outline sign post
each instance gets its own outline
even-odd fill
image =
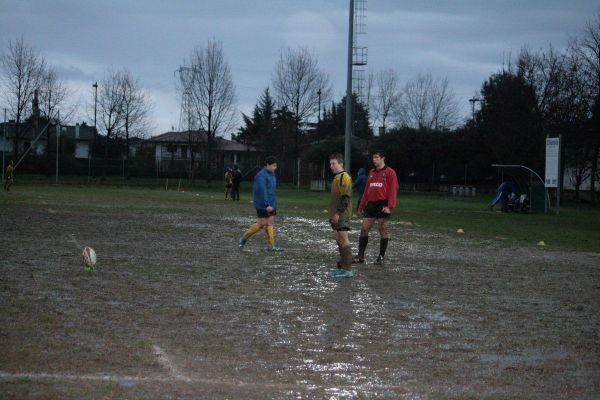
[[[561,136],[557,137],[546,137],[546,149],[545,172],[545,188],[556,188],[557,194],[557,198],[556,205],[557,209],[556,213],[559,214],[561,181],[560,176],[560,146]]]

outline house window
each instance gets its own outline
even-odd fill
[[[181,158],[186,159],[187,157],[187,147],[182,145],[181,148]]]

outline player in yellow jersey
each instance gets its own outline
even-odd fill
[[[226,200],[230,197],[233,184],[233,173],[231,168],[227,168],[225,174],[224,173],[225,189],[225,198]],[[233,200],[233,196],[231,196],[232,201]]]
[[[344,162],[342,154],[334,154],[330,156],[330,169],[334,175],[332,183],[331,198],[329,209],[329,221],[333,230],[335,231],[336,242],[338,246],[340,257],[337,268],[332,274],[333,277],[342,278],[354,277],[351,270],[352,258],[352,252],[348,234],[350,230],[350,219],[352,211],[352,180],[350,175],[344,169]]]
[[[13,183],[14,168],[12,159],[9,163],[9,164],[5,172],[5,179],[4,190],[6,191],[10,191],[10,187]]]

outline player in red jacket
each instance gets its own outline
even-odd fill
[[[364,193],[358,207],[358,212],[363,213],[363,217],[359,241],[359,248],[358,255],[352,260],[356,263],[364,263],[364,256],[368,241],[368,235],[375,221],[377,219],[380,237],[380,249],[376,264],[381,265],[383,264],[388,242],[387,222],[396,205],[398,186],[398,182],[396,172],[390,167],[385,164],[385,153],[382,151],[375,151],[372,157],[374,168],[369,173]]]

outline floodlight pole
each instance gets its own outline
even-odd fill
[[[345,138],[344,157],[345,170],[349,173],[351,172],[351,147],[352,125],[352,75],[353,53],[353,40],[354,6],[354,0],[349,0],[349,18],[348,41],[347,77],[346,100]]]

